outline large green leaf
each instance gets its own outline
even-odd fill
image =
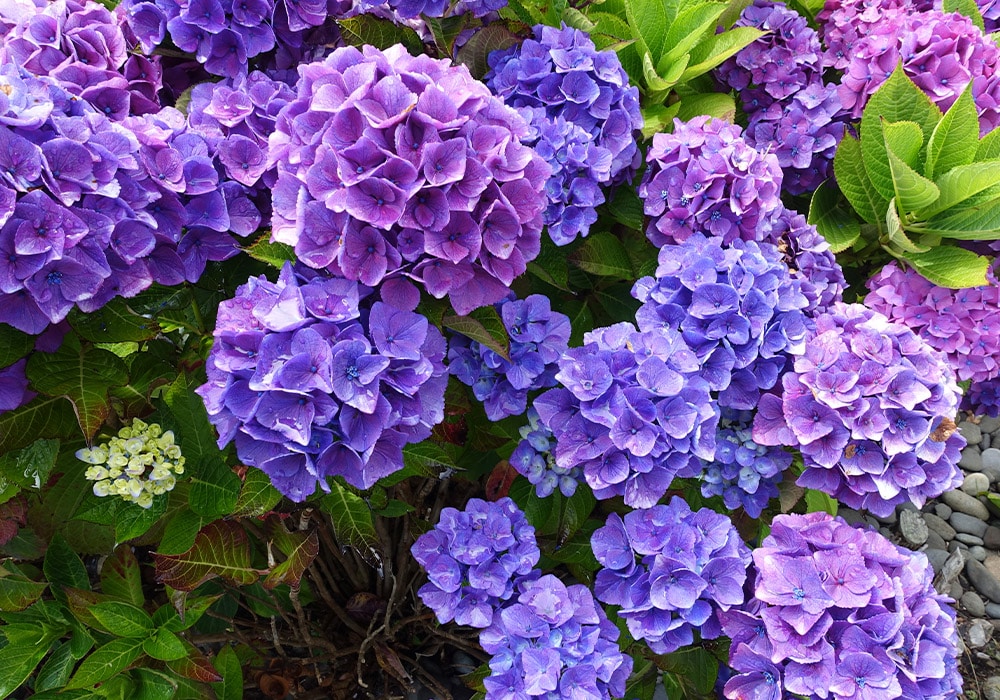
[[[187,470],[192,473],[191,480],[190,507],[198,514],[207,518],[218,517],[231,514],[237,503],[242,486],[239,478],[222,460],[206,459],[196,466]]]
[[[180,374],[164,392],[163,397],[170,412],[163,417],[164,427],[172,429],[175,434],[175,439],[188,463],[209,460],[222,461],[221,452],[218,448],[214,429],[209,421],[203,401],[193,390],[186,375]]]
[[[343,40],[346,44],[357,46],[371,45],[383,50],[400,42],[412,52],[419,52],[423,50],[423,44],[419,37],[413,29],[395,23],[390,20],[377,17],[371,14],[362,14],[343,19],[337,21]]]
[[[510,340],[507,331],[499,314],[493,306],[477,308],[466,316],[447,315],[441,320],[444,326],[464,335],[469,338],[492,350],[505,359],[509,360]]]
[[[221,682],[214,687],[216,694],[217,700],[243,700],[243,678],[241,664],[235,652],[231,646],[224,646],[215,657],[214,666],[222,677]]]
[[[237,585],[248,585],[258,580],[258,571],[251,566],[249,541],[243,527],[237,523],[229,521],[214,521],[199,532],[191,549],[184,553],[175,555],[154,554],[157,581],[178,590],[191,591],[209,579],[220,577]]]
[[[624,0],[625,14],[633,34],[637,41],[637,46],[640,54],[649,53],[658,60],[662,54],[667,30],[670,23],[667,16],[665,4],[662,0]]]
[[[48,583],[44,581],[35,581],[29,578],[12,563],[6,562],[0,568],[0,611],[6,612],[23,610],[40,598],[43,591],[48,587]]]
[[[613,47],[619,46],[623,48],[630,45],[634,40],[632,31],[627,22],[617,15],[606,12],[597,11],[588,14],[588,19],[594,22],[595,26],[590,32],[591,37],[598,49],[603,50]]]
[[[994,160],[1000,158],[1000,129],[994,129],[983,137],[978,144],[975,156],[975,162]]]
[[[270,233],[267,232],[251,244],[242,249],[251,257],[279,269],[288,261],[295,262],[295,257],[294,249],[287,244],[270,241]]]
[[[914,269],[931,282],[940,286],[952,288],[965,288],[987,285],[986,273],[989,266],[989,260],[970,251],[952,246],[938,246],[924,253],[908,253],[902,256]]]
[[[335,535],[340,545],[352,547],[367,560],[371,562],[375,549],[380,543],[375,529],[372,511],[362,498],[336,481],[330,481],[331,492],[320,500],[321,509],[330,516]]]
[[[102,626],[117,637],[144,638],[150,634],[154,626],[152,618],[142,608],[120,601],[109,601],[96,604],[89,610]]]
[[[707,36],[692,50],[689,64],[680,78],[680,82],[686,82],[715,68],[766,33],[754,27],[737,27],[721,33]]]
[[[72,647],[68,642],[56,645],[48,658],[35,675],[34,686],[35,693],[31,698],[37,698],[39,693],[49,690],[61,688],[67,684],[77,660],[72,653]]]
[[[903,161],[893,150],[889,149],[887,153],[896,199],[903,212],[910,212],[933,205],[941,193],[934,183],[921,175]]]
[[[125,670],[141,655],[143,640],[130,638],[114,639],[96,650],[82,662],[68,685],[66,689],[86,688],[107,680]]]
[[[7,482],[13,483],[25,488],[41,489],[47,482],[50,474],[55,466],[59,452],[60,441],[51,439],[39,439],[22,449],[4,453],[0,457],[0,477]]]
[[[920,170],[919,153],[924,144],[925,138],[920,126],[913,121],[890,122],[882,121],[881,126],[887,149],[893,151],[902,161],[915,170]]]
[[[609,232],[601,231],[590,235],[568,258],[581,269],[596,275],[629,280],[634,279],[635,274],[627,252],[619,239]]]
[[[849,134],[845,134],[836,152],[834,159],[834,171],[838,185],[850,204],[861,218],[868,223],[874,223],[881,227],[888,204],[888,198],[883,196],[874,186],[864,165],[860,142]]]
[[[269,477],[262,471],[253,467],[248,467],[237,501],[232,511],[233,515],[243,517],[255,517],[263,515],[273,509],[280,501],[282,496],[272,484]]]
[[[702,93],[684,96],[676,117],[683,121],[688,121],[698,115],[708,115],[713,118],[731,122],[735,121],[736,109],[735,101],[732,95],[728,93]],[[633,188],[622,188],[626,191],[633,191]]]
[[[494,51],[505,49],[520,43],[522,39],[502,23],[494,22],[475,32],[458,50],[456,56],[456,62],[467,66],[473,77],[481,80],[489,70],[488,57]]]
[[[816,227],[828,242],[834,253],[841,252],[851,247],[861,236],[861,223],[840,205],[839,191],[828,181],[821,184],[814,193],[810,205],[808,222]]]
[[[65,600],[65,596],[62,591],[63,587],[90,589],[90,580],[83,562],[61,534],[56,534],[53,538],[46,553],[43,565],[43,571],[52,588],[53,593],[58,600]]]
[[[971,93],[971,83],[948,111],[934,129],[927,146],[927,156],[923,174],[927,177],[934,180],[956,167],[973,163],[979,143],[979,127],[977,111]]]
[[[112,353],[95,347],[83,345],[74,335],[68,335],[59,350],[52,354],[36,353],[28,360],[27,375],[33,386],[40,393],[53,397],[64,396],[73,403],[82,432],[88,439],[92,438],[111,412],[107,388],[125,384],[128,380],[127,369],[122,360]]]
[[[274,566],[264,580],[262,585],[267,589],[272,589],[281,584],[286,584],[297,589],[300,585],[303,574],[319,553],[319,540],[316,531],[288,533],[280,523],[275,529],[271,542],[286,558]]]
[[[950,210],[921,223],[911,225],[910,229],[916,232],[963,240],[994,240],[1000,237],[1000,198],[980,204],[958,207],[955,213]]]
[[[931,206],[917,210],[914,215],[919,219],[926,219],[946,211],[974,196],[1000,184],[1000,159],[957,166],[937,178],[936,183],[941,195]],[[957,210],[948,214],[958,214]]]
[[[183,658],[187,655],[186,648],[176,634],[165,628],[160,628],[155,631],[152,636],[147,637],[143,643],[143,651],[151,657],[161,661],[174,661]]]
[[[657,64],[657,70],[664,71],[667,65],[676,61],[691,51],[706,33],[714,30],[718,19],[726,9],[726,4],[715,2],[698,2],[682,10],[668,30],[664,46],[666,50]]]
[[[0,698],[6,698],[22,687],[25,682],[48,652],[53,642],[61,635],[61,631],[52,630],[45,627],[37,627],[36,632],[36,639],[29,643],[9,643],[0,650]]]
[[[924,252],[928,250],[928,247],[919,245],[910,240],[910,239],[904,231],[902,225],[894,200],[890,204],[886,217],[886,228],[891,251],[912,252]]]
[[[24,333],[4,323],[0,323],[0,367],[7,367],[25,356],[33,349],[35,342],[35,337]]]
[[[101,570],[100,580],[102,592],[136,606],[141,606],[145,603],[139,566],[138,562],[130,547],[126,545],[119,545],[111,555],[105,560]]]
[[[69,316],[70,324],[82,338],[98,343],[110,343],[148,340],[156,337],[160,329],[154,320],[134,313],[125,299],[118,297],[110,301],[99,309],[89,313],[76,311]]]

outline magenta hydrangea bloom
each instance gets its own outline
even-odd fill
[[[494,503],[472,498],[463,512],[451,507],[444,508],[434,528],[420,536],[411,548],[414,558],[428,572],[428,582],[417,591],[422,601],[433,610],[441,624],[455,620],[460,625],[485,628],[495,621],[497,609],[514,596],[516,579],[530,574],[539,560],[540,551],[536,543],[535,532],[524,514],[510,498],[504,497]]]
[[[797,447],[803,455],[804,469],[798,484],[826,492],[845,505],[885,516],[906,500],[918,506],[961,483],[961,470],[956,466],[965,441],[953,424],[960,397],[954,373],[944,357],[909,329],[861,305],[838,304],[815,318],[816,330],[807,338],[805,355],[795,358],[793,370],[782,376],[782,392],[762,395],[753,427],[753,439],[761,445],[785,445]]]
[[[548,203],[543,217],[549,235],[558,246],[568,244],[578,236],[586,236],[597,217],[596,207],[606,201],[601,187],[630,181],[642,161],[636,138],[643,124],[637,87],[632,86],[616,54],[612,50],[597,51],[589,35],[575,28],[537,25],[532,37],[509,49],[492,52],[489,57],[490,70],[485,77],[485,84],[507,104],[518,109],[530,122],[534,134],[528,142],[554,167],[546,188]]]
[[[492,624],[480,633],[480,645],[491,656],[489,676],[484,679],[487,699],[543,698],[550,700],[608,700],[624,696],[626,681],[632,670],[632,657],[622,653],[617,643],[619,631],[596,602],[589,588],[583,584],[566,585],[553,575],[523,577],[517,584],[517,596],[493,617]]]
[[[301,66],[297,97],[280,111],[269,151],[279,175],[274,192],[273,240],[292,245],[303,263],[373,286],[390,277],[405,276],[417,281],[435,298],[448,297],[459,314],[499,301],[509,295],[509,286],[539,252],[545,183],[552,169],[521,140],[529,134],[526,122],[460,67],[424,56],[412,57],[399,45],[382,52],[369,46],[362,51],[352,47],[337,49],[324,61]]]
[[[711,398],[709,383],[699,375],[702,365],[677,331],[659,327],[640,332],[629,323],[620,323],[610,327],[596,329],[584,336],[584,347],[572,348],[560,359],[556,378],[562,386],[545,392],[533,402],[544,425],[553,432],[556,443],[554,451],[556,464],[565,469],[581,466],[585,479],[599,499],[621,495],[631,507],[651,507],[663,497],[675,475],[690,476],[701,472],[697,457],[712,459],[719,411]]]
[[[447,376],[443,362],[446,351],[444,338],[422,315],[384,300],[376,300],[370,291],[352,281],[321,276],[308,269],[298,274],[286,263],[276,284],[263,277],[252,278],[238,289],[235,298],[220,303],[213,346],[207,362],[208,382],[197,389],[219,434],[220,447],[234,441],[241,460],[266,472],[277,489],[295,501],[303,501],[332,476],[342,476],[348,483],[364,490],[403,467],[402,446],[428,438],[432,427],[442,420]]]
[[[771,533],[754,552],[753,596],[744,607],[720,613],[723,628],[732,641],[729,663],[737,673],[725,683],[725,697],[734,700],[750,698],[777,699],[791,694],[811,700],[856,700],[882,698],[954,698],[961,689],[962,679],[957,666],[957,642],[953,601],[936,593],[931,581],[935,575],[925,555],[895,546],[876,531],[855,528],[823,512],[804,515],[778,515],[773,519]]]
[[[759,153],[747,142],[738,126],[700,115],[686,123],[676,120],[673,133],[656,133],[647,156],[647,167],[638,190],[648,217],[647,237],[657,246],[685,241],[696,232],[720,237],[726,245],[735,240],[766,240],[771,232],[770,218],[782,207],[779,197],[782,180],[782,172],[776,155]]]
[[[610,515],[605,526],[596,530],[591,537],[592,550],[603,568],[596,574],[594,589],[596,597],[603,602],[620,607],[618,613],[626,622],[632,637],[644,640],[656,654],[666,654],[691,644],[696,630],[702,639],[713,639],[722,635],[718,614],[744,603],[744,586],[751,555],[729,518],[706,508],[693,512],[683,499],[674,496],[668,504],[630,512],[623,518],[616,514]]]
[[[880,26],[891,25],[898,25],[904,17],[919,12],[935,9],[936,4],[934,0],[826,0],[825,7],[815,16],[820,25],[823,42],[827,48],[824,54],[824,64],[842,70],[846,68],[852,59],[858,43]]]
[[[869,98],[888,78],[900,61],[907,76],[943,111],[947,111],[971,82],[982,135],[1000,125],[1000,48],[980,31],[969,18],[959,13],[946,13],[939,10],[928,11],[882,17],[868,35],[853,45],[839,90],[841,102],[854,118],[860,117]]]
[[[932,347],[946,355],[959,380],[986,381],[1000,376],[1000,288],[995,284],[969,289],[954,290],[935,285],[909,267],[903,268],[892,261],[866,282],[871,293],[866,296],[864,304],[894,321],[906,326],[919,335]]]

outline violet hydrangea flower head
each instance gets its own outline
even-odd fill
[[[218,431],[220,447],[234,441],[241,460],[266,472],[278,490],[293,500],[302,501],[333,476],[342,476],[349,484],[365,490],[383,477],[403,468],[402,446],[428,438],[432,427],[443,419],[443,397],[447,379],[443,361],[446,351],[444,338],[423,316],[384,299],[380,301],[356,282],[322,276],[308,269],[297,275],[287,263],[275,284],[263,277],[251,279],[237,290],[236,298],[220,303],[213,346],[207,362],[208,382],[196,390],[203,398],[211,421]]]
[[[636,87],[631,86],[616,54],[611,50],[598,51],[587,33],[569,27],[557,28],[541,25],[535,27],[533,36],[515,47],[491,53],[485,82],[507,105],[517,108],[529,119],[534,135],[529,141],[546,161],[553,165],[553,172],[546,186],[548,202],[544,217],[549,235],[558,246],[587,234],[597,217],[595,207],[606,201],[601,187],[630,181],[642,159],[635,138],[643,123]]]
[[[31,390],[25,371],[27,358],[22,359],[0,370],[0,414],[16,409],[30,402],[37,394]]]
[[[865,297],[865,304],[895,322],[905,325],[923,338],[930,346],[946,355],[959,380],[986,381],[1000,376],[1000,288],[995,283],[975,288],[953,290],[935,285],[910,268],[902,268],[893,261],[868,280],[867,286],[872,292]]]
[[[824,65],[843,70],[850,63],[859,43],[880,26],[900,24],[907,15],[934,9],[940,5],[933,0],[826,0],[824,7],[816,16],[826,50],[824,54]]]
[[[520,428],[521,440],[515,448],[508,462],[536,488],[536,495],[540,498],[547,498],[557,489],[567,498],[574,495],[583,476],[580,467],[563,467],[558,464],[552,451],[554,446],[554,433],[542,423],[536,409],[531,405],[526,414],[529,424]]]
[[[976,415],[983,415],[993,417],[1000,416],[1000,377],[981,382],[972,382],[963,399],[961,406],[963,410],[971,411]]]
[[[571,329],[569,319],[565,314],[552,311],[549,299],[543,295],[534,294],[522,299],[511,298],[496,305],[510,340],[507,359],[490,348],[459,334],[453,335],[449,344],[449,371],[463,383],[471,387],[477,400],[482,401],[489,420],[496,421],[511,416],[525,414],[529,391],[555,386],[556,363],[567,349]]]
[[[459,314],[506,298],[511,283],[539,252],[545,182],[551,168],[523,142],[528,127],[519,115],[471,78],[468,69],[423,56],[411,57],[400,44],[383,52],[371,47],[337,49],[323,62],[301,66],[297,98],[282,109],[269,144],[270,161],[276,163],[279,175],[274,192],[273,239],[293,246],[301,262],[373,286],[390,276],[410,276],[436,298],[448,297]]]
[[[491,672],[484,682],[487,700],[540,697],[549,700],[608,700],[624,696],[626,680],[632,671],[632,658],[621,652],[617,642],[619,631],[596,602],[589,588],[583,584],[566,585],[552,574],[523,578],[517,583],[517,596],[493,616],[492,624],[480,633],[480,645],[492,657],[489,663]]]
[[[901,17],[896,21],[879,22],[869,35],[855,44],[839,88],[839,96],[844,107],[856,118],[860,116],[871,95],[882,85],[901,61],[905,74],[943,111],[947,111],[970,83],[979,116],[981,136],[1000,125],[1000,49],[967,17],[959,13],[946,13],[939,10],[930,10]]]
[[[591,546],[602,569],[596,574],[594,589],[596,597],[603,602],[621,607],[618,613],[626,622],[633,638],[645,640],[656,654],[666,654],[691,644],[696,630],[702,639],[713,639],[722,635],[718,613],[743,604],[745,583],[751,555],[728,517],[705,508],[694,512],[683,499],[674,496],[668,504],[630,512],[622,518],[616,514],[609,515],[606,525],[592,533]]]
[[[779,698],[791,694],[811,700],[842,700],[868,698],[952,698],[961,690],[962,680],[957,667],[955,615],[950,599],[937,594],[932,584],[934,573],[925,555],[892,544],[876,531],[856,528],[823,512],[804,515],[777,515],[770,534],[754,552],[753,596],[743,608],[720,613],[723,628],[732,641],[729,663],[737,673],[725,684],[725,698]]]
[[[391,16],[396,22],[416,20],[424,16],[432,18],[451,17],[466,14],[476,18],[484,18],[507,6],[507,0],[458,0],[454,2],[447,0],[354,0],[353,5],[355,11]]]
[[[793,279],[777,247],[769,243],[737,239],[725,246],[720,237],[707,238],[697,232],[680,245],[666,245],[661,248],[656,276],[641,278],[632,289],[633,296],[643,303],[636,316],[640,330],[668,329],[679,333],[698,358],[702,376],[718,395],[719,406],[749,410],[756,406],[762,391],[773,389],[783,372],[790,368],[790,357],[803,354],[811,322],[803,312],[808,303],[798,279]]]
[[[414,558],[427,572],[429,581],[418,590],[421,600],[433,610],[441,624],[454,620],[461,625],[485,629],[496,620],[498,607],[515,595],[515,579],[531,574],[540,557],[534,530],[524,514],[510,498],[505,497],[495,502],[471,499],[463,512],[449,506],[443,509],[438,523],[429,531],[420,536],[411,548]]]
[[[639,332],[629,323],[620,323],[614,326],[596,329],[584,336],[584,347],[572,348],[561,357],[556,378],[562,386],[548,391],[536,399],[533,406],[555,439],[555,463],[564,469],[579,468],[598,499],[622,495],[626,504],[633,507],[651,507],[664,495],[675,476],[696,474],[701,470],[697,457],[712,458],[719,410],[711,399],[709,383],[700,376],[701,363],[677,331],[659,327]]]
[[[803,454],[804,470],[797,483],[829,494],[845,505],[885,516],[906,500],[918,505],[962,483],[957,463],[965,442],[953,424],[960,398],[954,372],[945,357],[905,326],[890,321],[884,316],[861,305],[836,303],[828,312],[815,317],[816,329],[807,337],[805,354],[795,359],[793,369],[783,376],[781,392],[762,395],[754,422],[753,437],[758,444],[796,446]]]
[[[673,133],[657,133],[647,155],[647,167],[638,190],[648,217],[647,237],[657,246],[685,241],[697,232],[720,237],[726,245],[737,239],[765,240],[770,232],[769,218],[782,206],[779,197],[783,175],[776,155],[759,153],[747,142],[739,126],[701,115],[685,123],[675,119]]]
[[[834,303],[842,301],[843,293],[847,285],[842,269],[831,250],[829,243],[818,231],[815,226],[808,224],[804,216],[785,207],[781,213],[773,218],[772,240],[783,254],[793,278],[801,281],[801,290],[809,302],[804,311],[809,317],[821,312]]]

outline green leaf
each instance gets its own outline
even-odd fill
[[[887,200],[895,196],[882,127],[883,122],[915,122],[920,128],[926,142],[942,117],[941,112],[930,100],[905,74],[900,65],[871,97],[863,113],[861,123],[861,147],[865,168],[875,189]]]
[[[215,521],[210,523],[199,532],[191,549],[184,553],[175,555],[153,553],[157,581],[183,591],[191,591],[212,578],[219,577],[237,585],[249,585],[257,580],[259,572],[251,566],[249,542],[245,530],[237,523],[229,521]]]
[[[145,639],[142,646],[144,652],[154,659],[165,661],[171,661],[181,659],[187,655],[186,649],[175,633],[160,627],[152,636]]]
[[[931,206],[917,210],[914,215],[919,219],[925,219],[935,216],[1000,183],[1000,160],[977,162],[955,167],[937,178],[936,184],[940,192],[938,200]],[[960,213],[956,211],[945,215]]]
[[[190,549],[193,545],[198,533],[211,519],[200,516],[189,508],[184,507],[175,511],[168,517],[158,549],[161,554],[180,554]]]
[[[87,314],[76,310],[69,315],[69,323],[82,338],[98,343],[135,342],[149,340],[156,337],[160,330],[155,321],[135,313],[129,306],[125,299],[118,297],[113,299],[99,309]]]
[[[635,660],[632,674],[626,682],[625,697],[631,700],[652,700],[657,686],[658,674],[653,662],[640,658]]]
[[[3,413],[0,417],[0,452],[6,452],[20,448],[30,444],[40,437],[51,438],[61,438],[70,437],[78,433],[77,422],[72,403],[61,397],[52,398],[39,396],[21,408]]]
[[[466,12],[459,15],[441,18],[432,18],[424,15],[422,19],[433,36],[435,44],[443,55],[454,56],[455,43],[460,34],[468,28],[469,22],[469,16]],[[422,53],[423,49],[422,44],[415,52]]]
[[[7,367],[13,364],[33,350],[36,338],[20,331],[5,323],[0,323],[0,367]]]
[[[207,459],[187,470],[191,473],[190,507],[195,513],[208,518],[218,517],[229,515],[235,507],[238,500],[242,485],[238,476],[221,460]]]
[[[805,495],[806,510],[810,513],[817,512],[823,512],[828,513],[833,516],[836,516],[838,508],[837,501],[825,493],[817,490],[806,488]]]
[[[924,253],[908,253],[901,256],[915,270],[931,282],[939,286],[958,289],[987,285],[986,273],[989,266],[989,259],[978,255],[970,251],[952,246],[938,246]]]
[[[680,82],[686,82],[715,68],[766,33],[754,27],[737,27],[718,34],[707,36],[691,53],[691,58],[688,66],[680,77]]]
[[[681,76],[689,61],[689,56],[684,56],[679,60],[666,66],[662,76],[657,70],[650,54],[647,52],[642,55],[642,65],[643,77],[651,93],[664,97],[676,84],[680,80]]]
[[[644,222],[643,204],[636,193],[635,188],[627,187],[622,187],[615,192],[613,197],[607,204],[608,213],[618,222],[630,228],[637,230],[642,230]]]
[[[31,674],[49,651],[53,642],[60,636],[61,632],[39,629],[36,642],[29,644],[18,644],[10,643],[0,650],[0,698],[6,698],[12,693],[22,687]]]
[[[217,445],[215,433],[210,422],[202,400],[193,390],[186,375],[180,374],[164,392],[163,397],[170,412],[165,414],[163,422],[165,428],[173,429],[176,441],[180,447],[187,463],[196,462],[206,459],[222,461],[221,452]]]
[[[112,353],[96,348],[83,346],[75,336],[68,335],[59,350],[52,354],[36,353],[28,361],[26,373],[34,389],[40,393],[53,397],[64,396],[70,400],[76,412],[80,427],[88,440],[94,436],[109,414],[108,387],[126,384],[127,380],[127,370],[122,360]]]
[[[5,562],[0,568],[0,611],[6,612],[23,610],[39,599],[41,595],[48,586],[48,582],[31,580],[11,562]]]
[[[280,502],[282,495],[272,485],[269,477],[262,470],[252,467],[248,467],[239,496],[231,514],[238,517],[255,517],[263,515],[272,510]]]
[[[706,33],[714,31],[718,19],[726,9],[726,4],[714,2],[699,2],[691,5],[681,11],[668,30],[664,46],[669,48],[662,56],[657,65],[658,70],[662,72],[668,64],[675,62],[685,55],[690,53]]]
[[[52,591],[57,600],[65,601],[65,594],[61,591],[62,587],[69,587],[90,590],[90,581],[85,566],[79,556],[70,546],[62,535],[57,533],[52,539],[47,550],[43,565],[43,573],[52,587]]]
[[[415,507],[406,502],[396,499],[390,499],[384,507],[375,512],[380,516],[390,518],[396,518],[415,511]]]
[[[560,290],[571,292],[568,276],[568,265],[565,251],[559,247],[547,235],[542,238],[541,248],[538,256],[528,266],[528,271],[535,276]],[[623,192],[629,188],[622,188]]]
[[[336,21],[340,29],[342,38],[346,44],[356,46],[372,45],[380,49],[386,49],[395,44],[401,43],[412,53],[418,53],[423,51],[423,44],[416,32],[411,28],[396,24],[390,20],[377,17],[370,14],[363,14]]]
[[[619,239],[611,233],[602,231],[589,235],[577,250],[570,254],[569,259],[578,267],[593,274],[606,277],[612,277],[627,280],[633,280],[635,274],[626,250]]]
[[[929,249],[927,246],[920,246],[911,241],[904,231],[895,205],[895,199],[890,204],[886,217],[886,223],[887,233],[889,241],[892,245],[890,252],[924,252]]]
[[[963,240],[994,240],[1000,237],[1000,197],[980,204],[958,207],[954,213],[950,210],[936,216],[927,221],[911,225],[911,230],[915,232]]]
[[[942,7],[943,11],[947,13],[957,12],[969,17],[980,30],[985,33],[985,27],[984,20],[978,5],[974,0],[943,0]]]
[[[505,359],[509,360],[510,341],[507,331],[499,314],[493,306],[487,306],[476,309],[466,316],[450,315],[445,316],[442,320],[443,326],[462,334],[471,339],[492,350]]]
[[[643,107],[642,112],[644,123],[642,129],[642,133],[643,139],[650,139],[657,133],[671,131],[673,124],[673,119],[678,115],[682,102],[675,102],[667,106],[660,104],[653,104]],[[632,188],[621,188],[621,191]]]
[[[889,149],[887,153],[895,194],[895,199],[904,212],[911,212],[915,210],[931,206],[938,199],[940,192],[936,185],[930,180],[922,176],[905,163],[893,150]]]
[[[480,81],[489,70],[488,57],[493,51],[502,50],[520,43],[521,38],[501,23],[494,22],[475,32],[458,50],[456,56],[456,62],[467,66],[472,76]]]
[[[152,618],[145,611],[138,607],[124,602],[113,601],[99,603],[91,607],[91,613],[108,631],[115,635],[123,637],[146,637],[154,626]]]
[[[41,489],[47,482],[50,474],[55,466],[61,443],[57,440],[41,439],[20,450],[0,455],[0,476],[5,480],[26,488]]]
[[[605,50],[615,46],[625,47],[632,44],[634,40],[632,31],[627,22],[617,15],[598,11],[589,13],[588,18],[596,26],[589,32],[598,50]]]
[[[251,244],[242,249],[252,258],[278,269],[282,268],[286,262],[295,262],[296,258],[293,247],[287,244],[270,241],[270,233],[265,233]]]
[[[138,562],[130,547],[125,545],[120,545],[115,550],[104,562],[100,576],[102,593],[115,597],[136,606],[142,606],[145,601]]]
[[[693,647],[675,652],[666,656],[663,662],[668,671],[676,673],[681,683],[686,690],[685,697],[691,697],[704,696],[711,693],[717,678],[719,663],[706,649],[699,647]]]
[[[177,682],[171,677],[159,671],[141,667],[133,672],[140,682],[139,689],[137,696],[143,700],[170,700],[175,697],[178,686]]]
[[[312,563],[319,552],[319,540],[316,531],[288,533],[279,524],[272,542],[286,559],[273,567],[262,583],[265,589],[270,590],[282,584],[286,584],[297,590],[304,572]]]
[[[976,162],[994,160],[1000,158],[1000,129],[994,129],[983,137],[978,144],[974,160]]]
[[[64,687],[68,681],[77,660],[73,655],[71,646],[68,642],[56,646],[50,656],[41,667],[35,677],[33,698],[38,697],[38,693]]]
[[[926,177],[935,180],[955,167],[967,165],[973,162],[979,143],[979,125],[977,112],[971,93],[971,82],[936,126],[928,142],[926,163],[923,172]]]
[[[670,24],[666,12],[665,3],[660,0],[625,0],[624,5],[626,18],[633,34],[637,41],[637,47],[640,54],[650,54],[655,57],[657,62],[662,54],[667,28]]]
[[[125,542],[140,537],[148,532],[165,513],[167,500],[165,496],[155,496],[150,508],[144,508],[132,503],[125,503],[118,512],[114,523],[116,542]]]
[[[130,666],[142,653],[143,639],[119,638],[111,641],[97,649],[82,662],[68,685],[66,689],[86,688],[107,680],[120,673]]]
[[[919,170],[919,154],[924,142],[924,135],[919,125],[911,121],[890,122],[882,121],[881,125],[887,149],[892,151],[905,163],[911,168]]]
[[[815,191],[811,200],[808,218],[808,223],[813,224],[830,244],[832,252],[837,253],[849,249],[861,236],[861,225],[854,217],[841,206],[838,190],[828,181],[824,181]]]
[[[733,96],[727,93],[700,93],[702,94],[685,95],[680,104],[680,108],[677,114],[677,118],[683,121],[688,121],[698,115],[708,115],[715,119],[732,122],[735,120],[736,106]],[[633,191],[631,187],[627,191]]]
[[[353,547],[362,557],[371,562],[375,548],[379,546],[379,540],[375,530],[372,512],[363,499],[336,481],[330,481],[331,492],[320,500],[321,509],[330,515],[335,535],[340,545]]]
[[[243,700],[243,678],[241,665],[235,651],[229,646],[224,646],[218,653],[213,662],[216,669],[222,677],[221,683],[214,686],[217,700]]]

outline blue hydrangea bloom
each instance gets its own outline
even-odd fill
[[[554,445],[554,434],[542,423],[536,409],[532,406],[527,409],[528,424],[520,429],[522,439],[512,453],[509,463],[535,486],[537,497],[544,498],[549,496],[558,488],[564,496],[570,497],[575,493],[582,476],[580,467],[562,467],[556,461],[552,452]]]
[[[963,399],[961,408],[972,412],[977,415],[985,415],[993,417],[1000,416],[1000,377],[984,381],[972,383]]]
[[[370,291],[352,281],[320,276],[308,269],[297,275],[287,263],[275,284],[262,277],[251,279],[237,290],[236,298],[220,303],[213,346],[207,362],[208,382],[197,389],[219,434],[220,447],[234,441],[241,460],[266,472],[279,492],[298,502],[313,494],[317,483],[326,490],[328,477],[342,476],[349,484],[367,490],[380,479],[403,468],[402,446],[428,438],[433,426],[442,421],[447,377],[443,362],[446,351],[444,338],[422,315],[384,299],[376,300]]]
[[[485,628],[495,621],[497,608],[515,595],[515,579],[530,574],[540,558],[533,527],[511,499],[506,497],[494,502],[471,499],[463,512],[449,506],[443,509],[438,523],[429,531],[420,536],[411,548],[414,558],[427,571],[429,580],[418,592],[421,600],[433,610],[441,624],[453,620],[462,625]]]
[[[620,607],[618,613],[626,622],[633,638],[645,640],[656,654],[666,654],[691,644],[696,630],[702,639],[713,639],[722,635],[719,613],[743,604],[750,552],[727,517],[706,508],[693,512],[683,499],[674,496],[668,504],[630,512],[623,518],[616,514],[609,515],[606,525],[593,532],[591,543],[595,556],[603,568],[596,575],[594,589],[596,597],[603,602]]]
[[[643,123],[639,108],[638,88],[631,86],[616,54],[611,50],[597,51],[589,35],[577,29],[539,25],[534,28],[534,36],[512,48],[493,52],[489,57],[490,72],[484,77],[488,87],[508,105],[518,108],[530,121],[533,134],[528,141],[554,169],[546,187],[548,206],[543,217],[550,237],[558,245],[566,245],[578,236],[586,236],[597,217],[595,207],[606,201],[601,187],[630,181],[642,159],[635,138]]]
[[[535,294],[521,300],[513,298],[501,303],[497,307],[510,340],[508,360],[489,348],[458,334],[454,335],[449,346],[449,371],[463,383],[472,387],[475,397],[483,403],[487,416],[494,421],[526,412],[528,392],[555,385],[556,362],[568,348],[570,322],[566,315],[552,311],[548,297]]]
[[[821,313],[834,303],[843,301],[843,292],[847,286],[842,269],[831,250],[828,241],[817,231],[816,227],[808,224],[805,217],[791,209],[783,208],[781,212],[772,219],[772,233],[770,239],[782,253],[793,278],[801,283],[801,291],[809,303],[803,311],[809,316]]]

